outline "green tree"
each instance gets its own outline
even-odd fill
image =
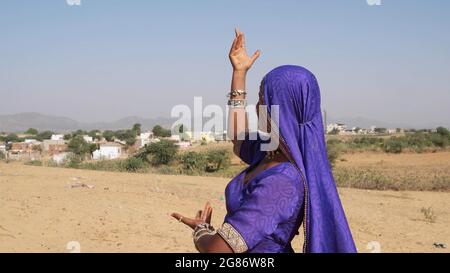
[[[68,151],[73,153],[78,159],[83,160],[85,159],[86,154],[91,154],[91,150],[94,148],[84,140],[82,136],[78,135],[74,137],[73,137],[68,144]]]
[[[375,133],[383,134],[387,132],[387,129],[385,128],[376,128],[374,129]]]
[[[167,140],[162,140],[145,146],[138,151],[134,156],[155,165],[168,164],[172,162],[176,158],[178,147],[173,141]]]
[[[167,129],[165,129],[159,125],[157,125],[153,127],[152,131],[155,137],[170,137],[171,135],[171,131]]]
[[[26,132],[25,130],[25,134],[32,135],[36,135],[38,134],[38,130],[34,128],[29,128]]]
[[[132,130],[119,130],[115,132],[115,137],[120,140],[125,141],[127,146],[131,146],[135,144],[136,140],[136,132]]]
[[[36,139],[41,141],[44,140],[51,139],[51,137],[54,133],[51,131],[45,131],[41,132],[36,135]]]
[[[110,142],[114,140],[115,133],[114,132],[110,130],[105,130],[107,131],[104,131],[102,135],[103,137],[103,139],[104,137],[106,141]]]
[[[94,130],[89,131],[87,135],[93,138],[93,139],[97,139],[99,140],[101,136],[100,132],[101,131],[96,129]]]
[[[20,142],[21,140],[16,134],[12,133],[10,134],[8,134],[5,138],[4,136],[4,141],[7,142]]]
[[[135,133],[136,135],[140,135],[141,133],[141,124],[137,123],[133,125],[132,129]]]
[[[438,127],[436,130],[438,134],[443,135],[441,136],[449,137],[450,139],[450,131],[446,128],[442,127]]]

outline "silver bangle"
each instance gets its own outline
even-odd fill
[[[239,100],[232,99],[228,100],[228,101],[227,105],[234,108],[245,108],[246,106],[246,100]]]
[[[241,95],[244,95],[244,98],[247,94],[248,93],[244,90],[234,90],[230,92],[230,94],[229,92],[227,96],[229,97],[233,97]]]

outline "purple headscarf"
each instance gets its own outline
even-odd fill
[[[263,78],[264,92],[264,99],[270,116],[272,105],[279,105],[279,131],[281,143],[287,148],[290,158],[297,167],[301,173],[305,187],[305,198],[306,206],[304,222],[305,232],[305,239],[304,252],[357,252],[337,191],[336,186],[327,157],[320,103],[320,90],[315,76],[308,70],[300,66],[286,65],[275,68]]]

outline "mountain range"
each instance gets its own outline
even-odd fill
[[[66,117],[48,115],[37,113],[17,113],[19,114],[5,115],[0,115],[0,131],[7,132],[23,132],[30,128],[34,128],[40,131],[48,130],[56,132],[67,133],[78,129],[87,130],[92,130],[96,129],[101,130],[110,130],[129,129],[136,123],[140,123],[144,130],[149,129],[158,124],[164,127],[170,127],[174,120],[170,118],[145,118],[134,116],[127,117],[111,122],[79,122],[73,119]]]
[[[100,130],[115,130],[131,128],[135,123],[140,123],[143,130],[151,129],[158,124],[169,129],[175,120],[174,118],[166,118],[162,117],[154,118],[144,118],[136,116],[130,116],[111,122],[80,122],[68,117],[56,116],[49,115],[38,113],[18,113],[9,115],[0,115],[0,132],[23,132],[30,128],[34,128],[40,131],[47,130],[64,133],[73,131],[78,129],[89,130],[97,129]],[[360,117],[353,117],[341,118],[327,117],[327,123],[337,122],[346,124],[348,128],[354,127],[367,128],[374,126],[388,128],[415,128],[407,124],[403,124],[394,122],[386,122]]]

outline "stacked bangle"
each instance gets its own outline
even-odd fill
[[[229,104],[227,105],[233,108],[245,108],[246,106],[246,100],[240,100],[230,99],[227,104]]]
[[[244,98],[247,94],[247,92],[243,90],[234,90],[230,92],[227,96],[231,98],[231,97],[235,97],[240,95],[244,95]]]
[[[194,244],[196,244],[198,240],[202,237],[206,235],[211,235],[215,233],[214,227],[207,223],[203,223],[198,225],[197,225],[194,230],[193,233]]]

